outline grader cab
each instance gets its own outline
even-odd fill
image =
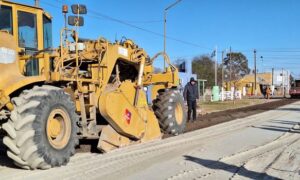
[[[186,122],[183,99],[178,90],[179,80],[177,69],[171,64],[167,55],[163,53],[159,53],[152,58],[141,48],[130,39],[124,39],[119,42],[112,43],[103,38],[93,40],[80,38],[77,30],[83,23],[82,15],[87,13],[87,8],[83,5],[72,5],[73,16],[68,16],[68,23],[75,28],[63,27],[60,34],[60,47],[52,48],[51,16],[40,8],[15,3],[8,1],[0,1],[0,126],[4,134],[3,142],[7,147],[7,154],[17,166],[27,169],[44,169],[67,164],[70,158],[75,152],[75,148],[78,144],[78,139],[98,139],[98,150],[105,152],[129,145],[160,139],[163,133],[177,135],[183,132]],[[153,63],[159,56],[163,56],[168,65],[162,73],[154,73]],[[68,8],[64,5],[63,13],[67,18]]]

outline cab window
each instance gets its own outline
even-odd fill
[[[0,5],[0,30],[4,30],[9,32],[11,34],[13,33],[12,18],[12,8],[7,6]]]
[[[37,16],[31,13],[20,11],[18,11],[18,32],[19,40],[18,38],[19,43],[19,47],[22,47],[28,49],[35,50],[38,48],[37,35]]]
[[[52,23],[51,19],[50,19],[44,15],[43,18],[43,35],[44,45],[44,49],[51,48],[52,46]]]

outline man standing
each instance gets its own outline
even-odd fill
[[[196,100],[199,99],[198,88],[195,80],[192,76],[189,83],[187,83],[184,89],[184,98],[186,102],[187,100],[188,110],[188,121],[192,120],[191,119],[191,114],[193,111],[193,121],[197,120],[196,119],[196,107],[197,105]]]

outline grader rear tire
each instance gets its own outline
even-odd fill
[[[3,125],[3,129],[7,132],[7,136],[4,137],[3,142],[8,148],[7,154],[14,162],[18,166],[25,169],[46,169],[67,164],[70,158],[75,152],[75,147],[78,143],[77,134],[77,125],[78,117],[75,111],[75,107],[69,95],[59,88],[50,86],[44,86],[40,87],[35,87],[31,90],[26,90],[18,97],[11,99],[14,105],[14,109],[11,114],[11,118],[7,123]]]
[[[183,133],[186,125],[187,117],[186,119],[186,114],[184,110],[184,101],[182,96],[178,90],[166,90],[164,91],[159,93],[158,97],[154,100],[153,105],[153,109],[157,118],[158,118],[160,126],[164,133],[175,135],[177,135]]]

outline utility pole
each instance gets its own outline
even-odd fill
[[[222,96],[221,100],[224,101],[223,96],[223,89],[224,75],[224,51],[222,51],[222,73],[221,88],[221,98]]]
[[[230,84],[230,88],[231,90],[231,85],[232,81],[231,83],[232,79],[232,70],[231,57],[231,47],[230,45],[229,56],[229,68],[230,68],[229,72],[230,82],[229,80]]]
[[[283,97],[285,97],[284,84],[284,69],[282,67],[282,91]]]
[[[170,5],[164,9],[164,70],[166,67],[166,63],[165,65],[166,61],[166,57],[165,59],[166,51],[166,31],[167,15],[167,11],[176,5],[183,0],[177,0],[177,1]]]
[[[274,84],[274,68],[272,68],[272,87]]]
[[[256,67],[257,69],[256,64],[256,54],[257,52],[255,48],[254,51],[254,72],[255,70],[254,75],[254,92],[256,97],[257,93],[257,84],[256,86],[257,82],[257,71]]]
[[[164,70],[166,67],[166,59],[165,57],[166,53],[166,25],[167,19],[166,21],[167,16],[167,12],[165,9],[164,14]]]
[[[222,51],[222,75],[221,86],[223,89],[224,75],[224,51]]]
[[[232,55],[232,50],[230,45],[230,49],[229,53],[230,51],[229,58],[230,72],[230,90],[233,96],[232,99],[233,97],[233,104],[235,104],[235,82],[233,82],[233,93],[232,90],[232,65],[231,61]]]
[[[215,86],[217,86],[217,47],[216,45],[215,52]]]
[[[261,73],[264,73],[264,69],[263,56],[259,57],[261,58],[262,66]]]

